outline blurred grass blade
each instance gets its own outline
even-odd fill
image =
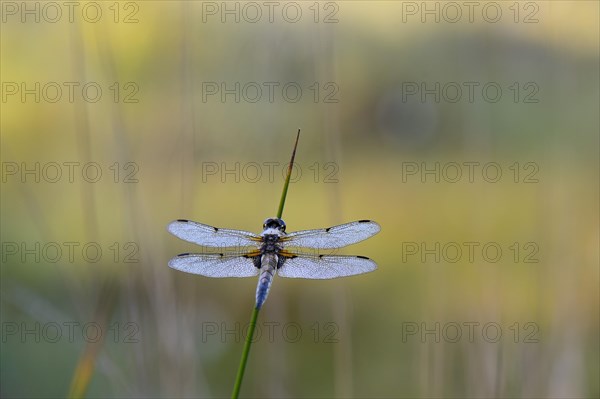
[[[70,398],[80,398],[84,397],[94,372],[97,356],[103,345],[104,339],[106,334],[102,333],[98,341],[94,342],[87,342],[82,354],[74,371],[72,380],[68,396]],[[96,314],[93,321],[100,326],[103,331],[107,331],[110,318],[118,301],[119,291],[118,287],[113,278],[107,278],[104,283],[102,288],[99,293]]]

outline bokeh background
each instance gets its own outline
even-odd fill
[[[254,299],[256,279],[210,279],[169,270],[166,262],[177,253],[202,250],[167,234],[166,224],[180,217],[218,226],[259,232],[264,218],[275,215],[296,130],[303,129],[297,155],[298,174],[291,185],[284,213],[288,231],[328,226],[359,219],[376,219],[383,229],[376,237],[341,252],[372,257],[380,267],[375,273],[331,281],[276,279],[259,319],[261,335],[251,349],[242,397],[599,397],[599,32],[599,5],[594,1],[482,2],[465,3],[373,1],[273,3],[272,9],[262,3],[181,1],[77,2],[72,10],[62,3],[2,2],[1,38],[1,145],[2,167],[1,218],[1,397],[57,397],[84,390],[89,397],[224,397],[231,392]]]

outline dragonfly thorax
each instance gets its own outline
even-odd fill
[[[264,232],[262,236],[263,238],[263,242],[261,248],[261,253],[276,253],[280,252],[283,248],[282,249],[282,244],[280,240],[280,234],[264,234]]]

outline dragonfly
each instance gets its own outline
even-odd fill
[[[319,254],[320,250],[337,249],[365,240],[381,230],[379,224],[370,220],[360,220],[327,228],[298,231],[286,234],[286,224],[282,219],[274,217],[264,220],[262,233],[258,235],[247,231],[219,228],[189,220],[181,219],[171,222],[167,228],[170,233],[185,241],[209,248],[217,248],[219,252],[203,253],[183,253],[171,259],[168,264],[172,268],[180,271],[203,276],[220,278],[229,277],[246,277],[259,276],[256,294],[256,308],[260,309],[266,300],[275,275],[290,278],[319,279],[330,279],[361,274],[373,271],[378,267],[369,257]]]

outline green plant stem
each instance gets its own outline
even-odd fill
[[[245,342],[235,383],[231,398],[234,399],[238,398],[241,386],[252,341],[260,308],[255,306],[253,310],[249,327]],[[277,217],[281,218],[283,211],[291,174],[295,157],[296,150],[299,139],[300,129],[298,129],[297,135],[289,166],[288,167],[287,174],[279,206]]]
[[[238,399],[240,389],[244,374],[248,356],[254,333],[257,319],[258,315],[260,309],[255,307],[252,314],[250,324],[244,346],[242,356],[239,367],[233,391],[232,395],[232,399]]]
[[[282,217],[283,210],[288,189],[292,169],[295,157],[296,150],[299,138],[300,133],[300,129],[298,129],[295,145],[293,151],[290,162],[288,166],[287,174],[283,189],[278,211],[277,215],[278,219]]]

